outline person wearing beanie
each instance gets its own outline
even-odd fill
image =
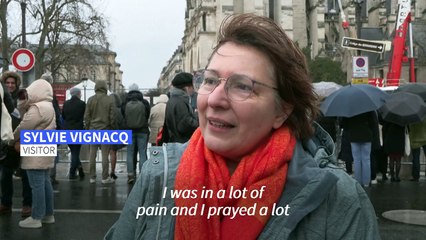
[[[70,93],[71,97],[78,96],[76,97],[81,98],[81,90],[79,88],[75,87],[71,89],[70,88]]]
[[[40,79],[43,79],[47,81],[51,84],[53,83],[53,78],[50,72],[45,72],[45,73],[41,75]]]
[[[132,130],[132,144],[127,145],[127,162],[128,184],[133,184],[136,178],[136,173],[137,157],[139,152],[139,171],[143,164],[147,159],[147,151],[148,137],[150,132],[148,125],[148,121],[150,113],[150,105],[148,101],[144,98],[142,92],[140,92],[137,84],[134,83],[129,86],[129,91],[123,105],[122,111],[127,127]]]
[[[198,126],[198,117],[194,110],[190,104],[190,96],[194,93],[193,82],[193,77],[191,73],[181,72],[176,75],[172,81],[172,85],[173,87],[170,92],[170,98],[166,106],[165,121],[168,131],[169,139],[164,139],[168,142],[177,142],[184,143],[188,141]]]
[[[172,83],[173,87],[181,89],[183,89],[186,87],[192,87],[193,85],[193,75],[189,73],[185,72],[180,72],[182,73],[179,73],[173,78]]]
[[[71,98],[64,103],[62,111],[63,122],[63,129],[68,130],[84,130],[84,123],[83,123],[86,104],[85,102],[81,100],[81,90],[75,86],[74,88],[70,89]],[[81,144],[67,144],[71,152],[71,165],[69,171],[69,179],[77,179],[76,173],[77,169],[80,179],[83,179],[85,175],[83,169],[80,159]]]
[[[137,84],[135,83],[134,83],[130,85],[129,88],[129,92],[132,91],[139,91],[139,88]]]

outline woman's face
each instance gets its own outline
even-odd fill
[[[17,88],[15,79],[11,77],[10,77],[6,79],[5,84],[7,88],[9,93],[11,93],[15,91],[16,89]]]
[[[277,110],[275,90],[258,84],[254,84],[254,91],[250,97],[243,101],[234,101],[229,99],[226,94],[224,86],[226,82],[222,81],[219,86],[208,95],[204,95],[198,94],[197,105],[199,113],[200,128],[204,138],[206,146],[211,150],[219,154],[232,161],[238,161],[245,155],[251,152],[270,136],[272,130],[280,127],[286,119],[291,109],[280,111]],[[273,87],[277,86],[274,76],[271,62],[264,54],[253,48],[229,42],[221,46],[213,56],[207,69],[216,72],[219,78],[227,78],[234,74],[244,75],[252,79]]]

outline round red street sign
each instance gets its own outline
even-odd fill
[[[35,58],[33,53],[28,49],[20,48],[15,51],[12,55],[12,61],[11,61],[13,65],[17,70],[22,72],[26,72],[32,69],[34,65],[35,61]]]

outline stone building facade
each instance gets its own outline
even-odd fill
[[[74,63],[70,63],[63,66],[55,74],[55,83],[61,84],[66,83],[79,84],[83,78],[95,81],[98,80],[103,80],[107,82],[108,87],[111,92],[120,92],[124,87],[122,83],[122,78],[123,72],[120,68],[121,64],[116,61],[117,53],[109,49],[109,47],[104,47],[97,45],[85,46],[85,50],[90,53],[82,54],[81,58],[77,59]]]
[[[353,50],[349,50],[341,47],[341,43],[344,36],[372,40],[384,40],[391,41],[396,19],[397,9],[397,0],[366,0],[362,1],[354,0],[340,0],[310,0],[306,1],[292,0],[187,0],[186,13],[185,17],[186,25],[182,43],[164,68],[158,82],[158,88],[167,88],[176,73],[176,65],[183,71],[192,72],[205,67],[216,41],[216,32],[224,18],[228,15],[235,13],[253,13],[271,18],[281,25],[291,39],[297,43],[300,48],[309,48],[313,59],[320,57],[329,57],[342,63],[342,68],[347,74],[347,80],[351,81],[352,71],[352,56],[356,56],[358,52]],[[426,81],[426,1],[418,1],[412,0],[412,5],[414,37],[414,53],[416,60],[416,72],[418,81]],[[370,70],[369,74],[370,78],[384,78],[387,74],[388,62],[392,52],[388,52],[381,54],[364,52],[360,53],[369,57]],[[403,63],[401,78],[403,82],[408,80],[408,63]],[[345,19],[350,24],[346,30],[342,26],[342,15],[340,9],[343,9]]]

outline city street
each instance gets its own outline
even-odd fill
[[[130,188],[127,182],[125,162],[121,161],[117,166],[118,180],[113,184],[102,185],[100,179],[101,164],[97,163],[98,180],[96,184],[90,184],[87,175],[84,181],[67,179],[68,162],[59,162],[58,167],[58,184],[54,186],[56,223],[49,225],[45,223],[41,229],[25,229],[19,228],[18,223],[21,218],[20,214],[21,206],[21,184],[19,179],[14,180],[15,189],[13,210],[12,215],[0,216],[0,239],[11,240],[20,239],[47,240],[70,240],[101,239],[112,224],[116,221],[123,206]],[[423,172],[420,182],[411,182],[406,179],[399,183],[381,182],[366,189],[376,210],[382,239],[388,240],[397,239],[423,239],[426,234],[426,226],[405,224],[385,219],[382,215],[385,211],[404,209],[426,210],[426,180]],[[85,162],[84,169],[87,174],[88,166]],[[426,220],[426,215],[423,215],[424,223]],[[120,158],[125,155],[121,152]]]

